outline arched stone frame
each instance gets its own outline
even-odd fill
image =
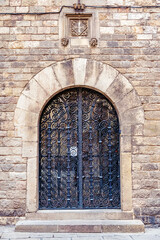
[[[132,158],[131,147],[132,127],[140,124],[144,124],[144,112],[139,98],[131,83],[119,72],[107,64],[94,60],[82,58],[75,58],[54,63],[40,72],[31,79],[21,94],[18,101],[15,111],[14,123],[15,127],[16,135],[17,136],[22,138],[22,158],[27,158],[27,183],[26,206],[26,212],[30,213],[37,212],[39,200],[38,197],[38,187],[39,183],[38,174],[38,155],[39,120],[42,109],[49,100],[51,98],[59,92],[67,88],[79,86],[88,87],[100,92],[111,100],[117,111],[119,118],[121,132],[120,141],[120,159],[121,203],[121,211],[132,211],[132,187],[131,164],[131,156]]]

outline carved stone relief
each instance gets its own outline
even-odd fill
[[[70,26],[71,36],[88,36],[88,19],[71,19],[70,22]]]
[[[96,14],[94,13],[88,12],[82,13],[82,11],[77,12],[73,12],[73,13],[68,11],[67,13],[63,13],[61,18],[60,19],[60,29],[61,45],[64,47],[77,47],[81,46],[90,47],[96,47],[98,44],[98,38],[99,34],[98,30],[99,28],[97,24],[98,23]]]

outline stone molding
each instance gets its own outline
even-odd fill
[[[121,182],[121,211],[132,211],[132,185],[131,162],[132,155],[131,148],[132,128],[137,125],[144,125],[144,112],[139,98],[131,83],[120,73],[112,67],[105,63],[89,59],[81,58],[75,58],[53,63],[51,66],[47,67],[41,71],[31,79],[23,91],[20,96],[15,110],[14,123],[16,136],[22,138],[22,158],[27,158],[27,185],[26,208],[26,212],[30,213],[33,212],[37,212],[38,208],[38,149],[39,127],[39,118],[44,107],[49,100],[60,91],[69,88],[81,86],[91,88],[102,93],[104,95],[112,102],[116,109],[119,117],[121,133],[120,140],[120,160]]]

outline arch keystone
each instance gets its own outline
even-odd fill
[[[75,81],[74,80],[75,84],[76,85],[84,85],[86,70],[86,64],[87,60],[82,58],[76,58],[78,59],[74,59],[73,62],[73,69]]]

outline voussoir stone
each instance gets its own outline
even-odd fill
[[[16,107],[15,113],[15,117],[14,122],[15,126],[29,126],[34,127],[32,126],[37,126],[38,122],[38,114],[37,114],[33,112],[31,112],[17,108]]]
[[[85,85],[91,86],[95,86],[97,81],[98,81],[98,78],[103,69],[103,64],[100,62],[91,60],[87,60],[86,72],[85,81]]]
[[[36,81],[37,80],[33,78],[33,79],[30,80],[30,81],[25,88],[23,92],[23,94],[31,98],[32,99],[36,100],[38,102],[42,103],[42,107],[43,105],[46,100],[47,98],[48,100],[48,95],[46,91],[47,90],[44,90],[40,84]]]
[[[97,82],[95,85],[95,89],[96,88],[104,92],[107,90],[107,89],[112,83],[118,74],[118,71],[108,65],[104,64],[103,67],[102,72],[99,74]]]
[[[141,102],[139,97],[137,95],[135,91],[136,90],[133,90],[130,92],[126,95],[125,95],[123,99],[122,99],[116,104],[119,111],[120,112],[122,113],[123,112],[129,109],[134,108],[140,106],[141,106]]]
[[[77,58],[73,60],[73,65],[74,81],[75,85],[84,85],[86,70],[86,64],[87,60],[82,58]]]
[[[27,111],[34,112],[36,113],[40,111],[40,106],[36,100],[30,98],[22,93],[19,99],[17,104],[17,108],[23,109]]]
[[[58,62],[58,63],[53,65],[53,70],[56,76],[56,78],[60,84],[62,88],[66,88],[65,87],[74,85],[75,81],[74,83],[74,78],[73,67],[72,60],[67,60],[63,62]]]
[[[131,84],[123,75],[119,74],[113,82],[106,91],[106,93],[115,103],[120,101],[126,94],[133,90],[133,88]]]
[[[53,68],[51,66],[46,68],[40,72],[34,77],[37,81],[42,87],[43,88],[46,90],[49,95],[51,95],[55,92],[59,90],[61,87],[55,76],[54,71],[53,73]]]

